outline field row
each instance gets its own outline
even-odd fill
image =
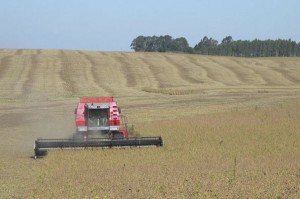
[[[158,93],[160,89],[163,89],[162,94],[193,94],[202,89],[229,88],[263,88],[277,87],[284,88],[300,88],[300,65],[299,58],[282,58],[246,59],[230,57],[214,57],[194,55],[174,54],[140,53],[118,53],[76,51],[42,50],[0,50],[0,93],[2,98],[35,99],[55,99],[65,97],[75,97],[85,95],[95,95],[102,96],[106,95],[123,96],[133,95],[144,96],[146,91],[154,91]],[[167,89],[172,89],[171,92],[163,92]]]

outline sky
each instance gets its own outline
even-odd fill
[[[169,35],[174,38],[185,37],[188,41],[190,46],[194,47],[204,36],[211,37],[221,42],[223,38],[230,35],[234,40],[273,39],[291,39],[300,42],[300,0],[294,0],[187,0],[153,0],[149,1],[135,0],[21,0],[0,0],[0,48],[59,49],[89,50],[104,51],[131,51],[130,45],[133,39],[140,35],[151,36]]]

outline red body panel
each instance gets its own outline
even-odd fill
[[[123,133],[125,138],[127,139],[128,137],[128,133],[126,129],[122,129],[120,128],[121,122],[120,116],[117,104],[114,100],[113,97],[93,97],[91,98],[81,98],[79,103],[78,104],[76,112],[75,121],[76,127],[82,127],[87,126],[87,123],[84,112],[85,110],[85,105],[88,103],[107,103],[109,104],[108,123],[110,127],[118,127],[118,132]]]
[[[76,126],[77,127],[82,126],[86,126],[86,123],[84,115],[85,103],[78,103],[76,114],[75,120]]]

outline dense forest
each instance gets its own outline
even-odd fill
[[[186,38],[182,37],[173,39],[170,35],[166,35],[164,36],[139,36],[133,40],[131,44],[131,48],[137,52],[171,52],[190,53],[206,55],[234,56],[245,57],[285,57],[300,56],[300,44],[290,39],[288,40],[281,39],[273,40],[262,40],[256,39],[251,41],[249,40],[239,40],[235,41],[231,36],[228,36],[223,39],[221,43],[214,39],[206,36],[196,45],[194,47],[190,47]]]

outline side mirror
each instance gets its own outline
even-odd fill
[[[121,108],[119,106],[118,109],[119,114],[121,114]]]
[[[75,108],[74,113],[75,115],[77,112],[77,108]]]

